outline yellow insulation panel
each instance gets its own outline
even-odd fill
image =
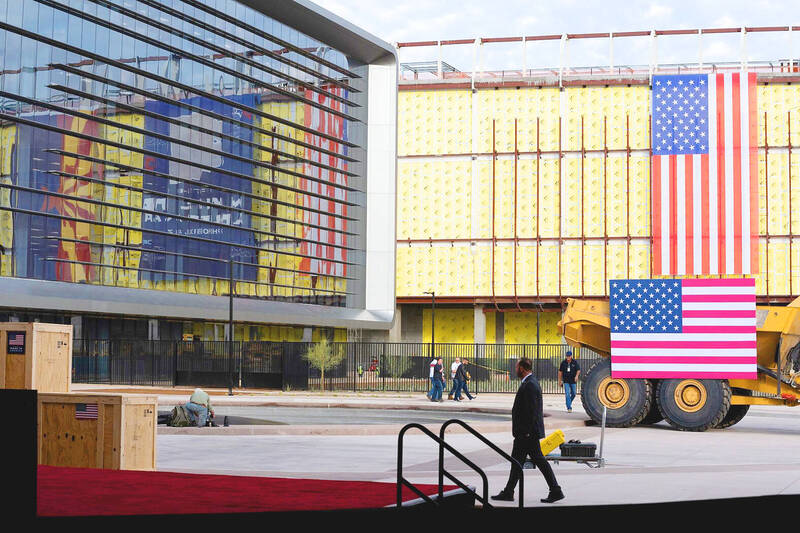
[[[630,244],[625,240],[590,239],[584,242],[566,239],[560,247],[555,241],[542,241],[538,248],[533,241],[520,242],[516,249],[516,286],[514,279],[514,247],[511,242],[498,243],[494,248],[494,290],[492,290],[492,247],[490,243],[423,246],[398,246],[397,251],[396,289],[398,297],[421,296],[425,292],[433,291],[442,296],[542,296],[569,295],[601,296],[607,294],[607,279],[650,277],[651,264],[649,240],[633,239]],[[559,248],[561,265],[559,270]]]
[[[541,227],[539,236],[555,237],[559,235],[559,229],[561,225],[561,220],[560,216],[561,208],[561,193],[559,173],[560,165],[558,159],[542,159],[539,164],[541,178],[541,182],[539,186],[539,198],[541,205],[539,213]]]
[[[536,235],[537,231],[536,205],[538,201],[537,194],[537,178],[535,161],[531,159],[522,159],[518,162],[517,179],[518,188],[517,193],[517,235],[530,237]]]
[[[536,342],[536,312],[524,312],[512,311],[501,313],[487,311],[484,315],[486,322],[486,343],[494,343],[496,339],[496,332],[497,316],[503,315],[503,338],[506,344],[530,344]],[[436,342],[474,342],[475,311],[471,308],[463,309],[436,308]],[[561,317],[561,313],[556,311],[544,311],[539,314],[539,334],[542,344],[561,344],[561,333],[557,324]],[[425,307],[422,318],[422,342],[431,342],[431,310]]]
[[[504,320],[504,340],[506,344],[527,344],[536,343],[536,328],[537,312],[503,312]]]
[[[604,243],[601,241],[588,241],[584,246],[584,269],[583,274],[584,286],[582,287],[584,295],[604,295],[607,293],[603,267],[604,255]]]
[[[645,148],[649,146],[650,93],[646,87],[565,88],[562,95],[557,88],[503,88],[479,91],[473,96],[469,90],[402,90],[398,99],[399,127],[398,155],[466,154],[472,152],[473,137],[477,153],[514,152],[516,119],[516,146],[520,152],[551,151],[559,148],[559,129],[562,128],[561,145],[564,150],[602,149],[605,144],[609,149]],[[473,129],[473,114],[477,117]]]
[[[471,164],[467,159],[454,162],[445,162],[441,160],[420,160],[410,159],[401,161],[398,165],[398,190],[414,191],[413,193],[399,196],[397,204],[398,238],[409,237],[413,235],[425,235],[431,238],[470,238],[471,182]]]
[[[474,313],[473,309],[459,309],[437,308],[435,314],[435,343],[470,343],[474,342]],[[423,328],[422,335],[422,342],[431,342],[431,309],[425,308],[423,312],[422,324]]]
[[[497,319],[498,313],[494,312],[485,312],[486,324],[486,344],[493,344],[497,342],[496,329]]]
[[[0,209],[0,245],[5,249],[5,253],[0,256],[0,275],[7,276],[12,274],[12,266],[13,226],[13,212]],[[0,126],[0,183],[11,183],[12,156],[16,140],[16,125]],[[0,188],[0,207],[11,207],[11,190],[6,188]]]
[[[582,236],[582,219],[581,202],[583,198],[583,176],[581,170],[581,159],[572,157],[563,159],[563,176],[565,183],[563,189],[565,194],[564,203],[564,208],[562,214],[564,225],[561,236],[578,237]]]

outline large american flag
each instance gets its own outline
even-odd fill
[[[756,318],[755,284],[753,278],[731,278],[727,279],[666,279],[610,280],[611,351],[612,376],[624,378],[670,378],[757,379]]]
[[[756,104],[756,78],[754,73],[726,72],[726,73],[653,76],[652,105],[652,203],[653,275],[752,274],[758,271],[757,115]]]

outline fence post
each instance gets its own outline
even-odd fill
[[[357,371],[357,355],[359,344],[355,343],[352,348],[348,348],[348,359],[352,359],[352,361],[348,361],[349,367],[351,368],[352,380],[352,389],[355,393],[357,389],[357,383],[356,379]]]
[[[286,374],[288,373],[289,359],[286,355],[286,341],[281,341],[281,390],[286,391]]]
[[[84,355],[89,355],[88,359],[94,363],[94,375],[95,377],[94,382],[97,383],[99,382],[99,354],[92,357],[87,348],[87,340],[82,338],[83,351]]]
[[[154,345],[154,341],[150,340],[151,362],[151,386],[154,386],[155,376],[155,362]]]
[[[177,380],[178,372],[178,361],[179,341],[175,341],[173,347],[174,347],[173,352],[173,366],[172,381],[173,381],[172,385],[174,388],[177,384],[178,378]]]
[[[128,384],[133,384],[133,378],[134,368],[133,363],[132,350],[128,350]],[[115,341],[120,350],[124,350],[124,346],[121,340]]]
[[[382,345],[382,354],[379,369],[382,369],[381,373],[383,376],[382,390],[385,392],[386,388],[386,375],[388,371],[388,364],[387,360],[386,351],[387,344],[384,342]]]

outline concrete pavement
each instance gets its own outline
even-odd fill
[[[800,435],[800,411],[785,407],[754,406],[740,423],[728,429],[694,433],[675,431],[663,422],[653,426],[606,430],[604,450],[607,466],[596,470],[574,463],[554,464],[554,471],[568,498],[557,506],[604,504],[646,503],[785,494],[800,495],[800,459],[794,451]],[[357,420],[339,425],[339,433],[325,433],[321,424],[307,431],[288,434],[226,435],[195,427],[185,434],[158,434],[157,466],[159,470],[263,476],[396,482],[398,426],[359,425]],[[430,404],[422,394],[342,393],[290,393],[245,394],[225,398],[213,396],[219,406],[247,402],[257,404],[349,406],[353,413],[366,405],[377,410],[404,409],[412,417],[433,408],[456,416],[460,408],[510,412],[513,394],[482,395],[470,404]],[[419,432],[410,431],[405,438],[404,475],[414,483],[437,483],[437,444]],[[489,481],[489,495],[500,491],[508,476],[509,464],[469,434],[448,431],[447,440],[485,471]],[[584,425],[586,417],[577,401],[571,414],[564,413],[563,399],[559,394],[545,397],[546,430],[563,429],[568,439],[600,443],[600,427]],[[542,477],[537,470],[526,470],[525,506],[540,506],[539,498],[548,491]],[[510,423],[491,421],[482,428],[483,434],[507,452],[511,449]],[[479,477],[450,455],[446,461],[447,469],[469,484],[481,486]],[[181,394],[159,394],[165,407],[185,400],[191,391],[177,391]],[[501,503],[497,506],[513,506],[517,503]]]
[[[476,413],[510,415],[514,394],[508,393],[479,394],[473,400],[430,402],[423,393],[387,392],[317,392],[311,391],[297,392],[234,390],[234,395],[229,397],[226,389],[203,389],[211,395],[212,405],[216,407],[271,407],[399,410],[445,413],[458,417],[459,413]],[[309,424],[234,426],[227,428],[177,428],[159,427],[159,434],[257,435],[289,435],[312,434],[342,435],[351,434],[397,434],[405,423],[363,426],[354,418],[352,424]],[[171,388],[116,386],[85,384],[74,384],[72,390],[90,392],[120,392],[157,395],[160,410],[167,410],[176,405],[187,402],[194,388]],[[585,427],[586,416],[580,410],[580,400],[576,399],[574,413],[566,414],[563,395],[544,395],[544,413],[550,427]],[[510,431],[510,422],[484,422],[471,424],[479,431]],[[438,431],[439,424],[429,426]],[[408,422],[417,421],[410,415]],[[217,423],[221,425],[221,419],[218,415]],[[221,415],[227,414],[220,410]]]

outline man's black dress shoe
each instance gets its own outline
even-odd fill
[[[553,503],[560,500],[566,498],[561,490],[556,491],[551,491],[547,497],[540,500],[543,503]]]
[[[514,500],[514,496],[513,492],[507,492],[504,490],[497,494],[498,495],[491,496],[492,501],[493,500],[506,501],[512,501]]]

